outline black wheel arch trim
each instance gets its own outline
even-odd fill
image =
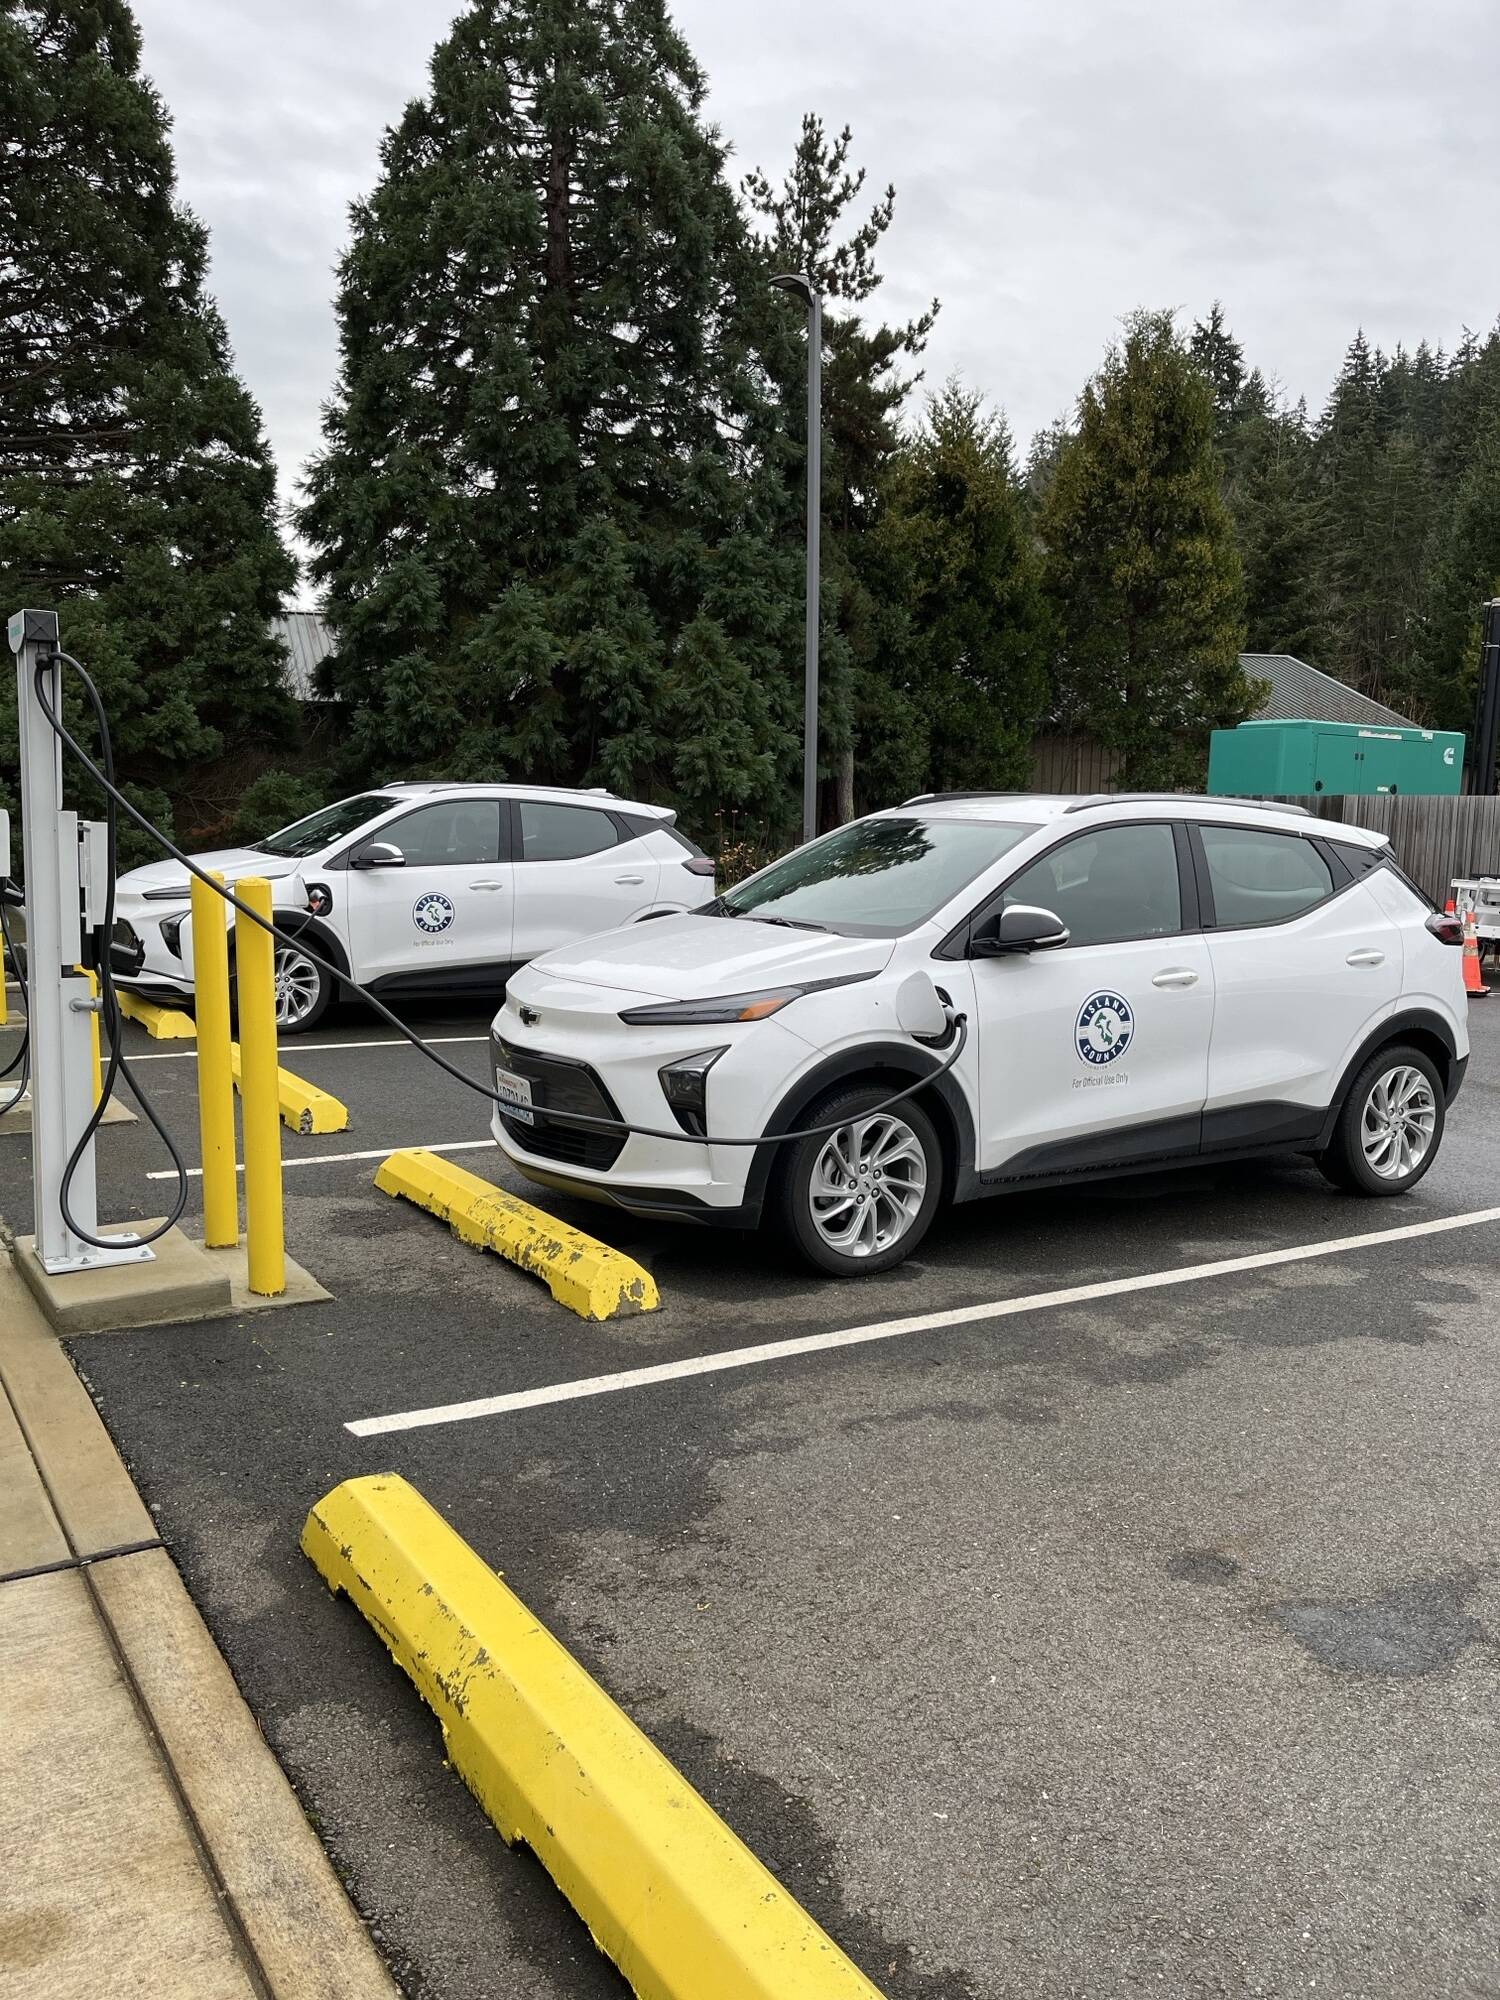
[[[310,913],[302,911],[273,911],[273,917],[278,930],[300,938],[304,936],[318,951],[347,973],[351,971],[348,955],[336,932]]]
[[[1389,1016],[1368,1033],[1344,1070],[1321,1127],[1317,1143],[1320,1151],[1328,1146],[1350,1090],[1361,1068],[1382,1049],[1420,1034],[1434,1039],[1444,1051],[1441,1079],[1447,1103],[1451,1104],[1462,1082],[1468,1060],[1459,1058],[1454,1033],[1442,1016],[1427,1009],[1412,1009]]]
[[[768,1135],[795,1129],[809,1105],[836,1085],[859,1078],[889,1076],[903,1089],[909,1082],[927,1077],[940,1067],[940,1057],[912,1044],[879,1041],[852,1047],[831,1055],[802,1076],[780,1099],[763,1128]],[[949,1196],[956,1202],[981,1193],[974,1167],[976,1143],[972,1114],[965,1096],[949,1072],[934,1080],[933,1094],[940,1100],[950,1128],[946,1134],[939,1128],[939,1139],[951,1156],[945,1160]],[[763,1206],[772,1168],[783,1149],[767,1146],[757,1148],[744,1190],[744,1207],[757,1215]]]

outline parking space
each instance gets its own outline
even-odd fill
[[[1378,1241],[1500,1207],[1500,1021],[1475,1008],[1473,1067],[1436,1167],[1410,1198],[1382,1205],[1337,1195],[1299,1161],[1144,1178],[960,1209],[894,1274],[868,1283],[818,1283],[759,1239],[665,1229],[572,1202],[551,1204],[652,1270],[662,1310],[593,1326],[558,1309],[539,1284],[371,1187],[376,1161],[395,1146],[452,1146],[476,1170],[525,1193],[486,1143],[486,1105],[351,1007],[282,1049],[285,1065],[350,1105],[347,1133],[285,1140],[288,1248],[335,1296],[295,1311],[76,1341],[71,1349],[235,1674],[400,1976],[424,1996],[606,1995],[621,1987],[534,1863],[508,1853],[441,1759],[436,1729],[358,1615],[328,1596],[296,1546],[308,1504],[349,1474],[402,1472],[555,1629],[886,1994],[920,2000],[1022,1995],[1500,1993],[1500,1872],[1492,1840],[1500,1761],[1493,1716],[1500,1634],[1500,1357],[1492,1330],[1500,1241],[1493,1219]],[[144,1122],[100,1137],[101,1211],[113,1218],[162,1212],[164,1164]],[[141,1078],[195,1163],[192,1052],[131,1033]],[[484,1072],[483,1017],[432,1010],[418,1024],[467,1072]],[[349,1424],[479,1401],[490,1413],[356,1433]],[[23,1228],[19,1140],[0,1138],[5,1215]],[[579,1396],[558,1388],[621,1373],[631,1385]],[[748,1347],[774,1350],[734,1369],[712,1365]]]

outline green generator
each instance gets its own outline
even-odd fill
[[[1308,720],[1287,721],[1263,720],[1211,732],[1208,793],[1225,796],[1284,796],[1376,794],[1457,794],[1461,788],[1465,741],[1462,733]]]

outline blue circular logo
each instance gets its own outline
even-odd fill
[[[455,916],[455,906],[449,898],[438,892],[427,892],[418,898],[413,907],[413,920],[417,928],[428,935],[438,935],[451,925]]]
[[[1094,1066],[1109,1064],[1124,1054],[1133,1040],[1134,1026],[1133,1013],[1126,1001],[1117,994],[1103,991],[1092,994],[1083,1004],[1077,1018],[1075,1033],[1077,1051],[1082,1060]]]

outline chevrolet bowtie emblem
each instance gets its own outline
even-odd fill
[[[530,1026],[534,1025],[539,1021],[540,1017],[537,1011],[523,1004],[518,1007],[519,1017],[523,1025]]]

